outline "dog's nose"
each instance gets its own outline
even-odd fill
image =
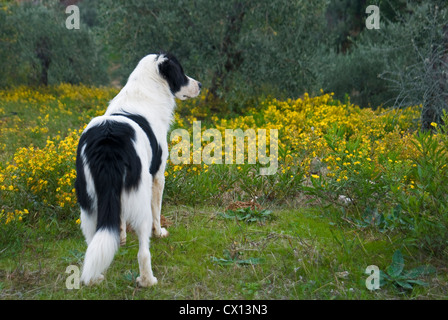
[[[198,84],[199,89],[203,88],[202,87],[202,85],[199,81]]]

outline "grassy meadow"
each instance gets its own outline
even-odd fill
[[[103,113],[118,89],[64,85],[37,88],[21,87],[0,91],[0,299],[446,299],[448,289],[447,262],[448,254],[448,161],[446,128],[433,124],[432,132],[419,132],[420,105],[398,110],[362,109],[349,101],[337,101],[328,92],[314,97],[305,94],[297,100],[280,101],[272,97],[262,97],[246,107],[243,114],[226,114],[222,106],[212,106],[206,102],[206,92],[193,101],[179,102],[172,128],[186,129],[192,137],[194,121],[201,121],[202,129],[215,128],[224,135],[226,129],[277,129],[279,134],[277,172],[272,175],[259,175],[262,163],[248,164],[247,151],[242,164],[173,163],[168,159],[162,216],[171,236],[151,241],[152,266],[159,283],[155,287],[143,289],[136,286],[138,241],[133,233],[129,233],[127,244],[120,248],[103,282],[97,286],[68,290],[66,268],[72,264],[81,268],[86,247],[79,225],[79,213],[74,190],[76,148],[81,131],[92,117]],[[380,289],[371,291],[366,288],[366,267],[376,265],[381,271]],[[170,139],[170,149],[180,141]],[[202,141],[203,148],[216,142]]]

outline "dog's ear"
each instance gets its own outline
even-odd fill
[[[171,91],[173,95],[180,90],[180,88],[188,83],[188,79],[185,75],[181,65],[175,57],[171,55],[167,54],[163,54],[166,59],[159,64],[159,71],[161,75],[168,83]]]

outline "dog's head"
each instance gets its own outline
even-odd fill
[[[182,67],[178,61],[173,55],[167,53],[163,53],[156,56],[155,58],[158,65],[159,74],[165,79],[169,87],[172,94],[177,98],[181,100],[184,100],[188,98],[193,98],[199,95],[202,86],[200,82],[185,75]]]

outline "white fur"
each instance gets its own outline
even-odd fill
[[[83,271],[81,277],[82,282],[89,285],[103,280],[102,272],[109,266],[112,261],[116,251],[118,250],[118,243],[114,234],[107,230],[99,230],[94,235],[89,244],[85,255],[85,259],[83,267]]]
[[[81,211],[81,228],[88,244],[81,279],[87,285],[97,283],[104,278],[102,274],[109,266],[120,244],[124,245],[126,238],[126,225],[130,225],[138,235],[139,241],[138,259],[140,271],[140,275],[137,279],[137,283],[144,287],[156,284],[158,280],[153,276],[149,246],[149,241],[153,228],[155,236],[164,237],[168,235],[167,229],[160,227],[160,216],[162,197],[165,180],[164,172],[168,155],[167,133],[172,120],[175,106],[175,96],[171,93],[168,83],[159,73],[158,65],[167,58],[162,55],[148,55],[142,59],[129,77],[128,82],[110,103],[105,114],[92,120],[86,128],[85,132],[104,121],[111,120],[125,122],[132,126],[136,134],[134,145],[135,150],[141,161],[142,171],[139,185],[129,192],[123,190],[121,196],[121,233],[118,240],[116,235],[106,230],[96,231],[97,213]],[[124,116],[117,116],[112,114],[123,112],[140,115],[146,118],[150,125],[162,150],[162,162],[159,170],[153,177],[149,172],[149,167],[152,156],[152,149],[145,133],[136,123]],[[176,97],[183,99],[197,96],[200,91],[200,85],[196,80],[189,78],[189,83],[176,93]],[[83,158],[84,170],[87,186],[87,192],[93,201],[95,209],[97,201],[93,180],[86,162]],[[80,156],[85,157],[83,149]]]

